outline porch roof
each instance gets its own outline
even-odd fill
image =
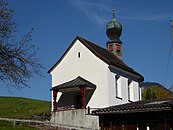
[[[173,110],[173,98],[169,98],[169,99],[156,100],[146,101],[140,101],[129,103],[124,104],[120,105],[117,105],[105,108],[98,109],[92,112],[92,113],[97,115],[104,114],[117,114],[128,113],[145,112],[158,111]]]
[[[96,85],[79,76],[77,78],[67,82],[63,83],[52,88],[51,90],[55,90],[63,92],[64,91],[72,90],[73,91],[79,89],[81,87],[86,87],[86,89],[94,89],[95,90],[96,89]]]

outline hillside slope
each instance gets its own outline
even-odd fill
[[[14,118],[27,119],[44,120],[48,120],[50,118],[51,106],[51,102],[47,101],[38,100],[26,98],[18,97],[0,97],[0,117],[7,118]]]
[[[172,92],[166,88],[162,85],[158,83],[152,82],[144,82],[140,84],[142,91],[142,100],[147,100],[160,99],[164,99],[173,97],[173,92]]]

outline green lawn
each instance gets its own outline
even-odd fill
[[[47,101],[38,100],[25,98],[17,97],[0,97],[0,117],[5,118],[10,118],[31,119],[36,116],[41,115],[50,115],[51,109],[51,102]]]
[[[48,120],[50,119],[51,107],[51,102],[47,101],[38,100],[25,98],[19,97],[0,97],[0,117],[3,118],[7,118],[24,119],[42,120]],[[0,121],[0,130],[38,130],[35,128],[30,128],[28,124],[26,123],[21,123],[20,125],[16,125],[16,127],[13,127],[13,122],[5,121]]]

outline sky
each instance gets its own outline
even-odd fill
[[[22,36],[26,34],[34,27],[33,35],[32,33],[33,44],[39,48],[39,52],[36,56],[40,58],[40,62],[45,66],[45,70],[43,70],[44,78],[42,78],[35,76],[28,82],[29,88],[25,88],[21,90],[13,89],[8,89],[5,83],[0,82],[1,89],[0,94],[2,96],[11,96],[24,97],[51,101],[51,75],[46,72],[56,63],[56,62],[62,55],[77,35],[82,37],[102,47],[106,48],[106,43],[108,39],[106,35],[106,25],[112,18],[112,7],[115,6],[115,16],[117,21],[121,23],[123,28],[121,37],[122,45],[123,61],[130,67],[144,76],[145,82],[158,82],[168,88],[173,84],[173,52],[171,55],[169,62],[168,62],[171,45],[171,24],[170,22],[173,18],[173,0],[144,0],[146,1],[132,0],[91,0],[9,0],[10,8],[14,10],[14,18],[18,25],[19,35]]]

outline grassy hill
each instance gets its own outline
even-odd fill
[[[12,118],[29,119],[44,120],[48,120],[50,118],[51,106],[51,102],[47,101],[38,100],[25,98],[19,97],[0,97],[0,117],[7,118]]]

